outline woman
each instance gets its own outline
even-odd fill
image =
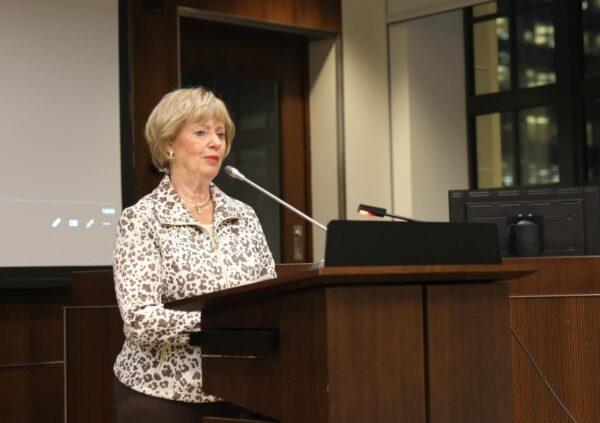
[[[212,183],[231,147],[235,129],[226,107],[213,93],[202,88],[176,90],[166,95],[154,109],[146,123],[146,136],[154,164],[167,173],[156,189],[133,206],[124,210],[120,220],[114,255],[115,286],[126,339],[114,366],[117,421],[200,421],[203,416],[240,417],[241,409],[218,399],[203,391],[199,348],[188,345],[189,332],[200,330],[201,313],[169,310],[164,308],[164,303],[255,281],[275,277],[274,263],[259,222],[252,208],[226,195]]]

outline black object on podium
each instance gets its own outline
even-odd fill
[[[325,266],[369,266],[392,265],[465,264],[502,264],[497,225],[484,223],[406,222],[394,222],[342,220],[332,220],[328,226],[325,256]]]

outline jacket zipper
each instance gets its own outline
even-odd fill
[[[225,269],[223,257],[219,247],[218,241],[216,235],[219,227],[225,222],[232,220],[239,219],[239,216],[230,216],[220,221],[219,224],[214,227],[209,235],[216,253],[221,271],[224,276],[226,287],[229,288],[229,278],[227,273]],[[166,222],[173,226],[185,226],[190,224],[188,223],[184,224],[178,223],[174,223]],[[204,228],[197,223],[195,225],[200,228],[204,232],[206,232]]]
[[[161,346],[160,357],[159,362],[157,368],[157,372],[160,372],[162,369],[166,356],[167,343],[165,343]]]
[[[222,253],[220,249],[217,237],[217,232],[219,227],[226,221],[235,219],[238,217],[230,217],[223,220],[216,225],[211,232],[211,237],[214,249],[217,254],[217,256],[220,268],[225,280],[226,287],[229,288],[230,286],[229,277],[224,265],[224,261]]]
[[[214,227],[210,234],[213,246],[217,255],[218,260],[221,271],[224,276],[227,289],[229,286],[229,281],[228,274],[225,269],[223,257],[219,247],[218,241],[216,236],[218,228],[226,221],[233,220],[239,218],[238,216],[233,216],[222,220],[219,224]],[[159,363],[157,368],[157,372],[160,372],[164,364],[166,357],[166,350],[169,344],[164,343],[161,348]],[[198,225],[198,226],[202,231],[206,231],[202,227]]]

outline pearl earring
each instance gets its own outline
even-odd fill
[[[168,156],[169,160],[173,160],[174,156],[173,150],[169,150],[168,152]]]

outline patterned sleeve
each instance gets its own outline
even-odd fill
[[[162,343],[187,344],[189,339],[188,332],[200,329],[201,313],[178,311],[165,309],[161,301],[161,256],[149,220],[143,217],[144,212],[128,208],[122,214],[119,223],[113,259],[113,265],[116,294],[121,315],[124,322],[124,333],[127,338],[136,344],[157,344]]]
[[[259,263],[261,268],[258,279],[259,280],[269,279],[277,277],[274,260],[268,245],[260,222],[254,210],[250,208],[251,212],[250,218],[252,229],[255,233],[255,241],[259,258]]]

